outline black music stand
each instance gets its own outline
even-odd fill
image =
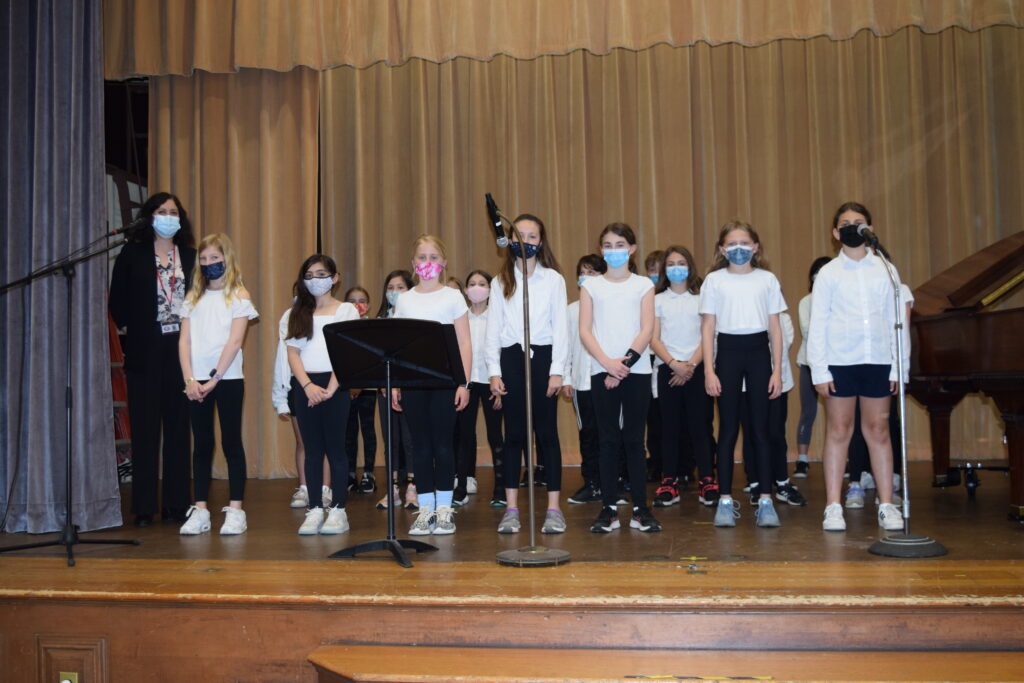
[[[324,334],[333,370],[342,390],[353,389],[384,388],[389,407],[392,388],[413,389],[454,388],[466,382],[454,326],[431,321],[407,319],[371,319],[335,323],[325,326]],[[395,532],[394,503],[394,489],[391,483],[393,464],[392,412],[389,408],[385,413],[386,443],[387,535],[385,539],[375,540],[348,547],[329,555],[330,559],[351,558],[363,553],[378,550],[389,550],[402,567],[409,568],[413,566],[404,549],[412,549],[418,552],[435,551],[437,547],[418,540],[397,538]]]

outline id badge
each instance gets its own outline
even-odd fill
[[[167,324],[161,324],[161,331],[163,335],[176,334],[180,332],[180,323],[169,323]]]

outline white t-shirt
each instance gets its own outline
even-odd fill
[[[565,281],[561,274],[538,264],[528,281],[530,293],[530,323],[531,345],[552,345],[552,357],[549,375],[565,375],[568,353],[567,327],[565,318],[567,302]],[[486,356],[489,376],[501,376],[500,355],[501,349],[523,343],[522,273],[517,267],[514,271],[517,287],[510,298],[505,298],[503,285],[499,277],[492,278],[489,308],[490,313],[486,338]]]
[[[197,379],[202,382],[210,378],[210,372],[216,368],[222,352],[228,341],[233,320],[237,318],[255,319],[259,316],[250,299],[242,299],[237,296],[237,292],[232,296],[230,302],[226,301],[223,289],[217,290],[208,289],[193,307],[186,298],[180,309],[180,318],[189,318],[192,372]],[[223,379],[242,379],[243,354],[241,348],[227,370],[223,375]]]
[[[489,376],[486,363],[484,346],[489,315],[489,310],[485,309],[479,316],[469,310],[468,319],[473,352],[471,377],[470,382],[489,384]]]
[[[409,319],[431,320],[444,324],[451,324],[469,310],[464,297],[459,291],[450,287],[444,286],[439,289],[428,293],[421,293],[414,288],[404,292],[399,296],[392,317],[398,319],[402,318]]]
[[[641,303],[644,295],[655,287],[649,278],[631,273],[629,278],[620,282],[612,282],[603,275],[587,278],[582,286],[592,298],[592,332],[602,351],[611,358],[624,357],[641,329]],[[652,372],[648,349],[634,349],[640,352],[640,358],[630,369],[630,374],[648,374]],[[595,358],[591,360],[591,376],[607,372]]]
[[[701,344],[701,318],[699,310],[700,296],[687,291],[680,295],[669,288],[655,296],[655,314],[660,323],[660,340],[665,346],[673,358],[687,363]],[[663,361],[656,357],[655,367],[662,365]]]
[[[312,338],[289,338],[285,340],[286,345],[300,350],[300,359],[307,374],[312,373],[334,372],[329,356],[323,330],[326,325],[360,318],[358,311],[352,303],[344,302],[339,305],[334,314],[318,315],[313,315],[313,331]]]
[[[801,335],[801,343],[798,352],[796,361],[798,365],[807,366],[807,340],[810,321],[813,294],[810,293],[801,299],[798,305],[798,317]]]
[[[750,273],[731,274],[726,267],[709,273],[704,282],[701,290],[700,313],[716,315],[716,333],[741,335],[768,331],[769,315],[784,312],[787,308],[781,292],[781,286],[772,272],[756,267]]]

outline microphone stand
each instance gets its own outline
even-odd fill
[[[528,272],[528,261],[525,249],[521,249],[524,335],[523,345],[525,380],[526,428],[526,443],[528,487],[527,491],[528,503],[529,546],[499,552],[495,560],[502,566],[531,567],[553,566],[569,562],[571,558],[570,552],[560,549],[553,549],[536,545],[534,478],[535,459],[532,410],[532,377]],[[512,220],[496,209],[498,217],[507,222],[520,244],[525,244],[522,236]]]
[[[907,448],[906,417],[905,413],[906,399],[904,379],[903,340],[905,307],[901,300],[899,279],[886,251],[873,233],[868,243],[882,262],[893,288],[894,324],[896,340],[896,357],[898,393],[898,409],[900,429],[900,459],[902,478],[902,511],[904,527],[902,533],[885,535],[869,547],[869,553],[884,556],[902,558],[920,558],[941,556],[947,554],[947,550],[942,544],[928,536],[910,533],[910,505]]]
[[[65,546],[68,567],[75,566],[73,546],[83,544],[140,545],[140,540],[102,539],[81,539],[78,534],[78,526],[73,523],[72,508],[72,413],[73,407],[72,368],[73,281],[76,265],[113,249],[125,242],[125,238],[90,251],[92,247],[110,235],[104,236],[60,259],[38,269],[22,278],[0,286],[0,295],[51,274],[60,274],[64,276],[66,285],[66,312],[65,357],[67,377],[65,396],[65,485],[65,521],[59,539],[0,548],[0,553],[26,549],[59,546]]]

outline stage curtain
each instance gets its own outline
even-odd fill
[[[107,259],[101,254],[74,267],[72,311],[72,363],[70,380],[65,359],[68,305],[65,279],[59,272],[0,294],[0,530],[39,533],[61,530],[65,523],[66,491],[66,385],[72,387],[72,519],[83,531],[121,525],[115,450],[106,306]],[[4,132],[0,148],[0,231],[3,237],[0,283],[11,282],[98,239],[101,248],[105,242],[103,81],[99,6],[93,3],[44,1],[5,3],[0,10],[0,90],[0,126]]]
[[[239,254],[244,281],[261,316],[250,328],[243,347],[246,393],[243,420],[243,435],[250,476],[269,478],[294,475],[294,439],[289,422],[278,418],[269,400],[279,318],[291,302],[293,284],[302,261],[317,248],[318,73],[302,68],[285,73],[251,69],[224,75],[199,72],[188,78],[168,76],[150,80],[150,152],[149,185],[151,192],[166,190],[180,195],[200,237],[217,232],[229,234]],[[215,475],[221,477],[227,472],[221,455],[215,459]]]
[[[932,33],[954,26],[974,30],[1001,23],[1019,26],[1024,22],[1024,8],[1014,0],[695,0],[355,0],[104,0],[105,73],[109,80],[141,75],[189,75],[196,69],[218,73],[257,68],[287,71],[299,66],[321,69],[343,66],[365,67],[382,61],[393,66],[415,58],[439,62],[462,56],[485,60],[500,54],[526,59],[581,50],[603,55],[616,48],[643,49],[659,44],[678,46],[698,43],[759,45],[773,40],[822,36],[844,40],[864,29],[885,36],[911,25]]]
[[[734,216],[748,220],[759,230],[770,267],[781,279],[795,324],[797,303],[808,291],[807,271],[814,257],[836,253],[829,226],[834,208],[848,199],[866,203],[905,280],[914,287],[967,255],[1018,230],[1024,207],[1019,178],[1024,177],[1024,30],[996,26],[975,32],[953,28],[934,35],[912,27],[883,38],[864,31],[850,40],[778,41],[756,47],[699,44],[680,48],[661,45],[642,51],[616,50],[602,57],[584,51],[523,61],[500,56],[487,63],[461,58],[439,64],[417,59],[398,67],[341,68],[322,72],[321,139],[323,248],[338,258],[347,284],[365,284],[378,304],[384,272],[409,265],[412,240],[424,231],[440,235],[448,243],[451,269],[460,277],[473,268],[497,269],[499,255],[485,218],[483,194],[490,190],[506,213],[531,212],[543,218],[574,299],[574,265],[580,254],[595,250],[598,231],[610,221],[623,220],[638,229],[641,261],[646,252],[675,243],[692,247],[701,271],[706,268],[719,227]],[[976,458],[1001,456],[1001,420],[988,401],[970,397],[954,414],[953,447]],[[912,403],[908,432],[915,457],[927,456],[929,441],[925,410]],[[575,425],[568,407],[563,405],[559,427],[567,452],[575,448]],[[790,444],[795,443],[798,392],[790,393]],[[823,419],[818,420],[812,453],[820,454]]]

